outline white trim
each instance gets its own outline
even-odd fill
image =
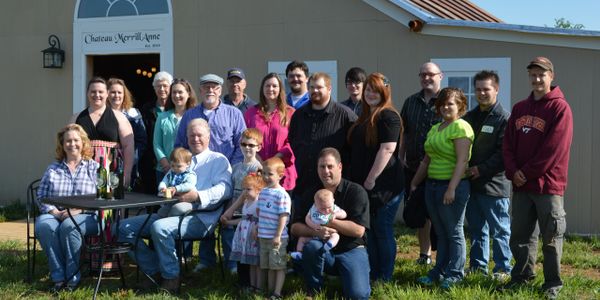
[[[503,58],[459,58],[431,59],[431,61],[437,64],[445,75],[442,80],[442,87],[448,86],[448,78],[454,72],[461,75],[466,73],[474,75],[476,73],[482,70],[493,70],[497,72],[500,79],[500,83],[498,99],[506,111],[510,111],[512,107],[511,102],[511,58],[507,57]]]
[[[445,19],[433,16],[404,0],[362,0],[366,3],[386,15],[395,20],[408,29],[408,20],[419,19],[425,23],[421,32],[414,34],[421,34],[476,39],[538,45],[555,46],[573,48],[600,50],[600,31],[562,29],[534,26],[499,23],[466,21]]]
[[[142,54],[155,53],[160,55],[160,68],[173,74],[174,70],[173,28],[172,5],[171,1],[167,1],[169,10],[168,14],[98,18],[76,18],[81,0],[77,0],[74,13],[73,34],[73,113],[78,113],[86,107],[86,83],[91,73],[88,57],[92,55],[104,55],[133,54],[138,53]],[[107,41],[99,38],[98,42],[90,42],[89,35],[107,37],[113,40]]]

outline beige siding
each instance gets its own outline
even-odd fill
[[[551,58],[556,68],[556,83],[561,86],[572,108],[575,119],[568,192],[565,196],[569,233],[600,234],[600,206],[598,189],[592,188],[600,185],[594,171],[600,169],[600,161],[593,155],[600,150],[599,121],[593,117],[600,108],[596,101],[600,95],[600,51],[434,36],[408,32],[407,27],[391,19],[361,1],[294,1],[288,0],[224,1],[206,1],[178,0],[174,2],[174,64],[176,77],[188,78],[195,83],[201,74],[211,72],[224,75],[226,69],[235,66],[245,68],[248,81],[248,94],[257,99],[258,84],[267,70],[267,60],[336,60],[338,64],[338,93],[340,100],[347,97],[343,83],[344,71],[353,66],[361,66],[369,72],[378,71],[386,74],[392,83],[394,99],[398,110],[406,97],[419,89],[417,74],[420,65],[432,58],[510,57],[512,61],[512,103],[527,96],[530,90],[524,67],[533,56],[543,55]],[[69,118],[72,101],[72,72],[71,68],[73,7],[76,1],[62,2],[60,7],[53,1],[29,1],[11,0],[2,2],[2,20],[12,26],[0,26],[1,60],[7,71],[0,74],[4,96],[1,101],[2,164],[11,175],[0,175],[0,203],[19,198],[24,199],[27,182],[40,175],[52,158],[54,133]],[[47,47],[47,36],[52,33],[58,35],[67,54],[66,66],[61,70],[41,69],[41,50]]]

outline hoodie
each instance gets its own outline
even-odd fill
[[[513,185],[514,191],[541,194],[563,195],[567,184],[569,155],[573,132],[573,121],[571,109],[559,87],[551,87],[551,91],[538,100],[534,99],[533,93],[526,99],[519,102],[514,106],[504,135],[503,150],[506,177],[512,180],[516,171],[521,170],[527,180],[523,186],[517,187]]]

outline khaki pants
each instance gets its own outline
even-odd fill
[[[514,192],[512,202],[512,217],[510,246],[515,262],[511,275],[514,281],[528,281],[535,276],[535,264],[537,257],[538,236],[541,232],[543,245],[542,252],[544,256],[543,269],[545,281],[543,285],[544,289],[563,285],[560,276],[560,262],[562,254],[563,238],[566,227],[566,214],[563,207],[563,197],[559,195],[544,195],[520,192]]]

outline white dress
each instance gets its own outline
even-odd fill
[[[243,264],[255,265],[259,265],[259,259],[258,242],[252,238],[252,231],[257,225],[258,218],[256,214],[256,206],[258,201],[245,202],[242,209],[242,219],[237,226],[233,239],[232,248],[230,256],[230,260],[234,261],[238,261]]]

